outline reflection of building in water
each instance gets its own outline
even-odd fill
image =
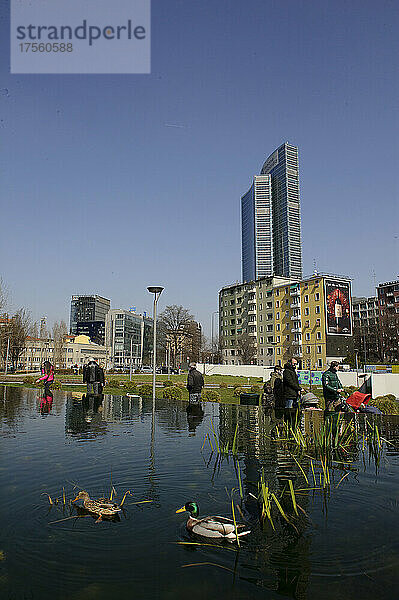
[[[283,443],[274,441],[274,428],[278,422],[274,414],[260,407],[219,405],[219,434],[222,444],[230,440],[230,448],[232,443],[237,423],[239,427],[238,440],[238,451],[242,458],[240,462],[244,492],[244,505],[252,515],[254,510],[247,503],[248,493],[257,494],[262,470],[267,485],[271,493],[275,493],[287,516],[295,522],[295,527],[285,521],[277,509],[273,513],[275,529],[266,550],[257,552],[256,561],[261,574],[259,585],[271,588],[282,594],[301,600],[306,598],[310,571],[309,558],[311,540],[310,536],[305,536],[307,522],[302,513],[298,519],[294,514],[292,500],[289,494],[282,494],[290,478],[295,489],[308,487],[300,467],[294,459],[288,447]],[[297,501],[305,511],[308,504],[308,497],[305,492]],[[305,473],[309,469],[307,460],[296,457]],[[310,417],[301,414],[300,428],[304,431],[305,423]],[[265,535],[268,535],[269,525],[265,522]]]

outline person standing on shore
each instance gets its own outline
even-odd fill
[[[301,388],[299,384],[298,376],[296,372],[297,362],[295,358],[292,358],[284,365],[283,380],[284,408],[298,408],[298,401]]]
[[[44,383],[44,391],[45,395],[49,395],[50,393],[50,387],[51,385],[54,381],[54,368],[52,364],[48,361],[43,362],[42,373],[42,377],[36,380],[36,383],[43,381]]]
[[[187,381],[187,387],[189,394],[189,403],[199,403],[201,398],[201,392],[204,385],[204,380],[203,376],[196,368],[196,363],[190,363],[189,367],[189,371]]]
[[[274,408],[284,408],[283,385],[283,371],[281,365],[276,365],[271,375],[270,379],[270,383],[274,399]]]
[[[102,389],[105,383],[104,371],[97,363],[93,357],[89,357],[88,364],[83,367],[83,383],[87,383],[87,394],[95,395],[99,395],[102,393]]]
[[[322,374],[323,395],[325,402],[325,407],[327,411],[333,411],[340,405],[342,400],[340,395],[344,390],[342,384],[339,379],[337,373],[340,364],[336,361],[332,361],[328,370]]]

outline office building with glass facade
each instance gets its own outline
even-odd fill
[[[247,193],[243,196],[241,201],[242,219],[242,271],[243,281],[250,281],[260,277],[265,277],[273,275],[273,258],[271,181],[270,175],[259,175],[254,177],[252,186]]]
[[[74,295],[71,299],[70,326],[70,334],[75,335],[87,335],[94,342],[101,345],[105,345],[105,324],[106,316],[110,308],[110,300],[97,295]]]
[[[261,174],[271,176],[272,188],[273,223],[273,249],[274,275],[302,279],[301,225],[300,217],[299,175],[298,148],[286,142],[270,155],[262,167]]]
[[[301,232],[300,211],[299,180],[298,148],[286,142],[271,154],[263,165],[260,176],[255,176],[253,184],[250,189],[241,199],[242,217],[242,267],[243,281],[252,281],[261,277],[274,275],[298,280],[302,278]]]
[[[131,364],[134,369],[140,367],[144,364],[150,364],[151,360],[153,327],[153,319],[144,315],[133,312],[120,309],[112,309],[107,313],[106,324],[106,345],[110,353],[109,367],[113,369],[129,369]]]

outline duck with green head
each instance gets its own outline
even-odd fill
[[[251,530],[242,530],[246,527],[242,524],[236,523],[235,527],[234,521],[228,518],[220,516],[208,516],[199,518],[199,508],[198,503],[189,501],[175,513],[186,512],[190,514],[186,526],[188,531],[192,532],[197,535],[210,538],[225,539],[229,541],[234,541],[237,539],[236,530],[239,537],[249,534]]]

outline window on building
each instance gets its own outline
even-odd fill
[[[323,367],[323,363],[322,359],[318,359],[318,366],[321,370]]]
[[[315,312],[316,314],[320,314],[320,307],[318,304],[315,308]]]
[[[277,320],[280,319],[280,314],[278,311],[276,314],[276,318]]]
[[[280,336],[276,336],[276,342],[279,343],[280,341]]]
[[[306,295],[304,297],[304,302],[307,302],[305,303],[309,302],[309,297],[310,296]]]
[[[318,354],[322,353],[322,347],[323,346],[319,345],[317,347],[317,352]]]
[[[306,353],[309,354],[311,353],[311,346],[306,346]]]
[[[305,335],[305,339],[308,340],[310,340],[310,333],[306,333]]]
[[[276,331],[280,331],[280,324],[276,324]]]
[[[319,301],[320,299],[320,293],[318,292],[316,293],[315,294],[315,301]]]
[[[316,337],[319,341],[321,338],[321,332],[317,332],[316,335]]]
[[[308,316],[309,314],[309,307],[305,307],[304,312],[305,316]]]
[[[275,303],[276,308],[279,308],[279,301],[276,301],[276,305]]]

